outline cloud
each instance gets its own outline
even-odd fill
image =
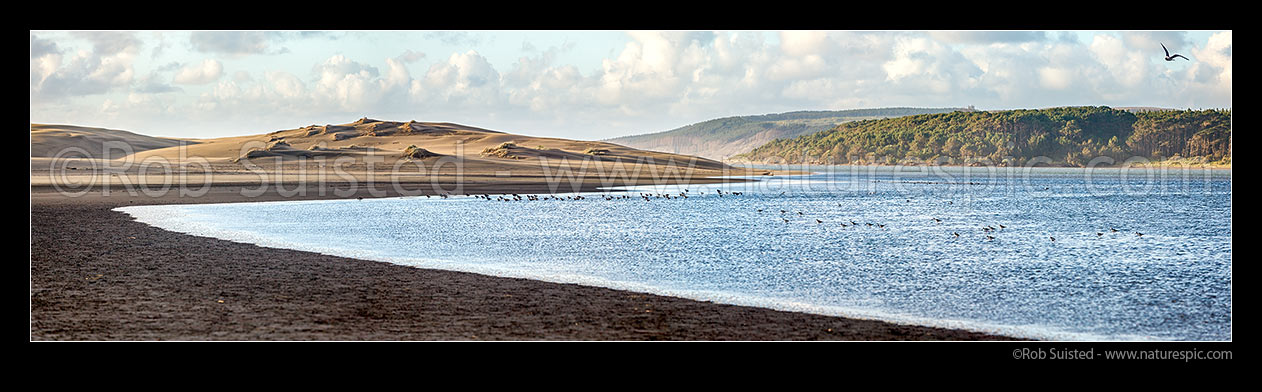
[[[1161,49],[1163,44],[1174,53],[1192,45],[1188,40],[1186,32],[1176,31],[1150,32],[1135,31],[1128,31],[1120,33],[1122,43],[1128,48],[1155,55],[1165,55]]]
[[[562,111],[588,107],[588,103],[592,97],[592,87],[595,81],[582,75],[578,68],[572,65],[554,65],[555,54],[568,48],[552,47],[534,57],[521,57],[508,72],[501,77],[501,83],[507,97],[508,104],[529,109],[533,113],[556,116]]]
[[[1216,102],[1216,107],[1230,107],[1232,92],[1232,31],[1227,31],[1213,34],[1202,48],[1194,48],[1190,51],[1193,62],[1183,76],[1190,80],[1184,92],[1186,99],[1184,106],[1192,106],[1199,102],[1209,101]]]
[[[93,52],[100,56],[113,56],[125,52],[130,52],[135,55],[141,45],[141,41],[132,32],[112,31],[100,31],[98,32],[72,32],[73,35],[91,42],[93,46]]]
[[[148,94],[156,94],[178,92],[183,92],[184,90],[161,81],[157,71],[137,80],[131,91],[135,93]]]
[[[470,47],[479,45],[483,43],[484,38],[480,36],[466,32],[460,31],[435,31],[422,34],[422,38],[429,40],[436,40],[451,46],[463,46]]]
[[[1067,105],[1143,105],[1181,107],[1231,106],[1231,31],[1214,34],[1208,41],[1186,43],[1181,50],[1196,61],[1167,64],[1154,54],[1148,43],[1191,39],[1183,33],[1120,32],[1086,36],[1077,32],[749,32],[633,31],[593,69],[560,62],[562,52],[577,49],[572,42],[544,49],[523,41],[520,56],[512,65],[494,64],[476,50],[445,52],[436,57],[416,50],[386,53],[375,59],[336,55],[306,61],[311,73],[262,68],[225,70],[217,59],[145,67],[151,73],[136,79],[130,65],[141,42],[126,34],[77,37],[92,44],[90,51],[35,31],[31,36],[31,79],[32,113],[61,97],[120,92],[93,100],[92,113],[106,107],[123,118],[132,105],[163,104],[153,112],[187,111],[185,117],[217,121],[285,118],[302,124],[365,116],[461,121],[513,131],[535,130],[554,135],[589,139],[662,130],[721,116],[790,111],[898,106],[975,106],[994,109]],[[223,54],[276,53],[281,39],[326,39],[322,34],[243,34],[198,38],[203,50]],[[466,45],[494,37],[440,32],[426,37]],[[372,38],[359,32],[342,36],[338,42]],[[183,92],[193,98],[158,95]],[[185,92],[166,81],[187,87]]]
[[[40,38],[33,34],[31,34],[30,72],[32,95],[35,95],[37,91],[41,89],[42,85],[46,79],[56,72],[60,66],[62,58],[62,50],[58,47],[56,43],[50,40]]]
[[[1045,32],[1039,31],[934,31],[929,33],[930,37],[937,41],[953,44],[981,44],[1004,43],[1017,43],[1038,42],[1050,39]]]
[[[296,100],[301,100],[308,92],[306,85],[296,76],[286,72],[275,71],[265,73],[266,80],[270,83],[272,90],[279,94],[283,99]]]
[[[219,61],[212,59],[207,59],[198,64],[191,64],[180,69],[173,78],[173,82],[179,84],[193,84],[197,85],[210,83],[219,79],[223,73],[223,69],[222,65]]]
[[[984,73],[974,62],[960,52],[927,37],[911,36],[896,38],[892,52],[893,58],[882,65],[892,89],[897,92],[912,94],[918,92],[942,96],[946,94],[956,95],[967,91],[978,83],[977,79]]]
[[[829,40],[826,32],[818,31],[785,31],[780,33],[780,48],[786,54],[792,56],[797,56],[816,55],[825,50]]]
[[[425,58],[426,54],[422,52],[414,51],[409,49],[402,54],[396,57],[396,60],[406,64],[414,63]]]
[[[500,102],[503,97],[499,95],[500,87],[500,75],[486,58],[471,50],[463,53],[453,53],[446,62],[436,63],[429,68],[422,81],[422,85],[430,93],[430,99],[437,99],[440,104],[456,105],[468,102],[476,105],[489,106]]]
[[[1041,67],[1038,69],[1039,79],[1039,84],[1046,88],[1054,90],[1065,90],[1071,87],[1075,78],[1074,72],[1070,69],[1055,67]]]
[[[1193,49],[1192,52],[1198,62],[1196,63],[1197,71],[1201,71],[1202,64],[1208,74],[1214,75],[1218,82],[1222,83],[1226,87],[1230,89],[1232,78],[1232,32],[1228,31],[1215,34],[1210,37],[1204,48]]]
[[[40,38],[33,34],[30,34],[30,58],[35,59],[48,55],[61,54],[61,50],[54,41]]]
[[[334,105],[337,110],[353,111],[362,110],[378,100],[381,93],[377,80],[380,73],[377,68],[356,62],[342,55],[335,55],[313,68],[318,77],[313,91],[317,94],[315,98],[319,101]]]
[[[1100,34],[1095,37],[1088,48],[1094,57],[1111,74],[1109,79],[1098,81],[1118,86],[1118,90],[1139,88],[1152,79],[1152,75],[1156,73],[1149,60],[1153,57],[1150,51],[1136,50],[1126,44],[1124,39],[1119,39],[1109,35]]]
[[[77,51],[73,53],[63,53],[57,45],[48,43],[32,34],[32,48],[30,92],[32,100],[46,101],[66,97],[102,94],[115,89],[128,86],[133,80],[135,74],[132,64],[139,50],[141,43],[133,34],[122,32],[75,32],[72,36],[89,41],[92,45],[92,51]],[[40,49],[36,58],[36,48]]]
[[[190,43],[197,52],[212,53],[234,56],[241,56],[255,54],[264,54],[268,52],[271,35],[267,32],[247,31],[195,31],[190,34]]]

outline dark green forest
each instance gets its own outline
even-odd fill
[[[1141,158],[1148,161],[1193,158],[1206,163],[1230,164],[1231,136],[1231,110],[1169,110],[1134,113],[1105,106],[1094,107],[1065,107],[1031,110],[985,111],[961,111],[849,122],[827,130],[787,139],[779,139],[737,156],[733,160],[769,163],[846,164],[902,164],[917,163],[948,164],[1025,165],[1030,162],[1068,166],[1110,166]]]

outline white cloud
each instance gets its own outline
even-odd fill
[[[381,94],[380,85],[378,80],[379,72],[376,68],[353,61],[342,55],[335,55],[313,68],[318,76],[314,89],[316,101],[331,105],[339,110],[350,112],[361,111],[378,101]]]
[[[1183,49],[1195,62],[1168,64],[1156,57],[1147,43],[1189,37],[1185,34],[1132,32],[1099,34],[1079,42],[1076,34],[1032,32],[834,32],[734,33],[633,31],[593,69],[557,62],[559,52],[580,50],[572,42],[542,50],[525,41],[516,63],[501,66],[473,49],[433,57],[409,48],[367,59],[341,54],[305,61],[310,71],[266,67],[235,70],[226,78],[223,64],[210,58],[179,69],[148,65],[140,78],[132,67],[142,43],[132,35],[74,36],[90,43],[92,50],[33,32],[31,36],[31,111],[53,113],[51,102],[94,94],[110,94],[90,101],[92,114],[107,107],[112,113],[170,113],[185,110],[204,120],[286,117],[301,124],[371,116],[503,124],[507,131],[529,126],[562,136],[596,138],[660,130],[721,116],[801,110],[894,106],[962,106],[972,104],[984,108],[1047,107],[1057,105],[1143,105],[1185,107],[1231,106],[1231,31],[1215,34],[1206,42],[1189,42]],[[260,34],[198,35],[194,49],[233,55],[276,52],[276,37]],[[435,36],[453,42],[493,41],[477,35]],[[163,84],[166,78],[187,88],[186,92]],[[337,40],[346,43],[366,34],[358,34]],[[138,106],[155,106],[148,112]]]
[[[1039,79],[1039,84],[1046,88],[1056,90],[1065,90],[1072,87],[1075,76],[1073,71],[1068,69],[1055,67],[1042,67],[1038,69]]]
[[[50,44],[32,33],[31,86],[31,100],[52,100],[68,97],[101,94],[128,86],[133,80],[135,73],[132,64],[139,51],[140,41],[130,33],[114,32],[105,32],[95,33],[83,32],[72,35],[88,41],[92,44],[92,51],[80,50],[68,54],[62,51],[58,45]]]
[[[823,76],[830,71],[827,63],[820,55],[809,54],[801,57],[783,58],[773,64],[768,68],[767,73],[768,78],[775,81],[792,80],[812,79]]]
[[[818,31],[784,31],[779,34],[780,42],[780,49],[784,54],[797,57],[814,55],[816,56],[825,51],[828,44],[828,37],[826,32]]]
[[[402,62],[406,64],[414,63],[425,58],[426,54],[422,52],[410,50],[408,50],[394,59],[398,61]]]
[[[286,72],[276,71],[265,73],[265,78],[271,85],[272,89],[284,99],[293,100],[301,100],[306,95],[308,91],[305,84],[297,77]]]
[[[1197,65],[1204,64],[1209,74],[1214,75],[1215,81],[1229,93],[1232,81],[1232,32],[1228,31],[1212,35],[1203,49],[1193,49],[1192,52],[1198,62]]]
[[[1121,39],[1127,48],[1152,55],[1165,54],[1162,50],[1162,44],[1174,53],[1191,45],[1185,32],[1177,31],[1148,32],[1142,31],[1128,31],[1120,33]]]
[[[180,69],[173,78],[173,82],[179,84],[190,84],[197,85],[210,83],[219,79],[223,73],[223,66],[219,61],[212,59],[207,59],[197,64],[191,64]]]
[[[436,63],[429,68],[421,82],[425,93],[425,97],[430,103],[452,107],[466,105],[482,108],[494,108],[505,98],[500,95],[500,75],[486,58],[471,50],[463,53],[454,53],[444,62]]]
[[[958,44],[962,43],[967,44],[1019,43],[1043,41],[1048,39],[1047,33],[1039,31],[934,31],[929,33],[929,36],[935,40],[947,43]]]
[[[925,61],[922,59],[918,59],[907,56],[899,56],[898,58],[888,61],[882,66],[886,73],[888,80],[897,81],[905,77],[922,73],[925,67]]]
[[[190,43],[197,52],[213,53],[237,56],[266,53],[269,47],[270,34],[266,32],[252,31],[195,31],[190,34]]]
[[[1152,51],[1135,50],[1125,46],[1121,40],[1108,35],[1097,35],[1093,40],[1089,48],[1096,60],[1106,67],[1111,76],[1112,82],[1122,88],[1134,89],[1138,88],[1151,79],[1153,72],[1151,64]]]

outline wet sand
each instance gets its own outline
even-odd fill
[[[31,340],[384,340],[636,340],[1021,340],[1009,337],[964,331],[729,305],[603,288],[419,268],[245,244],[166,231],[140,223],[111,208],[131,205],[396,196],[392,191],[338,195],[313,189],[304,196],[282,197],[273,189],[259,197],[243,198],[240,185],[216,185],[199,198],[179,197],[175,191],[158,198],[116,191],[106,198],[97,190],[78,197],[65,197],[49,187],[32,186],[30,210]],[[466,185],[465,193],[544,193],[547,184],[522,183]]]

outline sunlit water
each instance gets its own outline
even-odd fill
[[[954,168],[928,174],[883,168],[843,168],[807,176],[767,177],[755,183],[648,187],[584,194],[585,200],[489,201],[471,197],[341,200],[122,207],[138,220],[168,230],[249,243],[416,266],[634,290],[716,302],[990,332],[1015,336],[1063,340],[1231,340],[1231,171],[1160,173],[1138,170],[1022,169],[994,171]],[[678,195],[686,190],[689,198],[640,198],[641,193]],[[631,199],[605,200],[605,196],[632,195]]]

